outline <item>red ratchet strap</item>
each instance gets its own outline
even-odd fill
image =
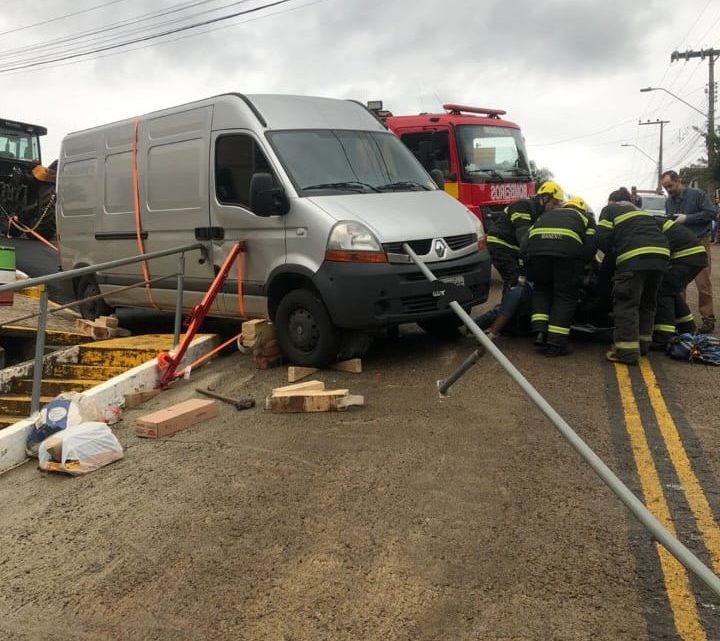
[[[135,226],[137,245],[139,255],[145,253],[143,244],[139,194],[139,179],[137,158],[138,150],[138,133],[140,118],[135,118],[133,128],[132,155],[133,201],[134,199]],[[146,261],[142,261],[141,265],[145,282],[145,287],[148,299],[152,306],[159,310],[159,307],[155,301],[152,294],[151,287],[149,283],[150,277],[149,269]]]
[[[173,352],[163,352],[158,355],[158,365],[162,372],[160,383],[160,388],[165,389],[176,379],[180,376],[176,371],[190,344],[199,330],[217,295],[220,291],[229,273],[233,263],[236,259],[240,259],[241,253],[245,251],[245,241],[238,241],[231,249],[200,303],[194,307],[190,313],[188,326],[179,344]],[[222,346],[230,344],[237,336]],[[181,374],[190,368],[186,367]]]
[[[44,244],[55,251],[55,252],[59,252],[58,248],[40,234],[34,230],[20,222],[17,216],[13,216],[13,217],[9,219],[8,224],[10,228],[10,224],[23,232],[31,235]]]

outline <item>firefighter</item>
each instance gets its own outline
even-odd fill
[[[662,218],[661,223],[663,232],[667,238],[670,250],[670,266],[664,276],[659,290],[653,336],[653,348],[664,349],[676,331],[680,333],[692,333],[696,331],[694,319],[683,294],[687,286],[708,264],[707,252],[701,241],[688,228],[672,219]]]
[[[604,252],[615,255],[615,273],[613,278],[614,346],[606,355],[608,360],[628,364],[637,364],[641,354],[646,354],[651,344],[658,290],[664,273],[668,266],[670,252],[667,239],[652,214],[638,209],[629,202],[610,203],[603,209],[598,223],[597,238],[598,247]]]
[[[595,255],[595,222],[587,204],[582,198],[575,196],[558,208],[551,209],[541,214],[529,230],[525,253],[528,260],[528,277],[534,284],[531,322],[533,331],[536,335],[535,344],[543,349],[546,356],[551,357],[562,356],[570,353],[568,340],[585,275],[585,266]]]
[[[563,190],[556,182],[546,181],[538,189],[535,196],[517,201],[507,206],[503,212],[491,223],[487,240],[492,263],[502,278],[505,290],[516,285],[521,272],[520,255],[520,247],[527,235],[529,228],[544,211],[558,207],[564,200]]]

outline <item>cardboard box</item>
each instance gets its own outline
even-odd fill
[[[147,438],[162,438],[170,435],[218,415],[217,401],[200,399],[190,399],[174,406],[159,410],[136,419],[135,432],[137,436]]]

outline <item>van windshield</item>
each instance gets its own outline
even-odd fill
[[[428,191],[437,189],[435,185],[412,154],[393,134],[381,132],[333,130],[274,131],[268,135],[280,159],[291,178],[300,195],[363,193],[397,191]]]

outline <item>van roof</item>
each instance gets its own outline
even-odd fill
[[[307,96],[271,94],[252,94],[245,97],[255,108],[260,116],[266,121],[266,126],[270,129],[334,129],[385,130],[383,126],[365,106],[356,101]]]
[[[370,111],[361,103],[351,100],[295,95],[271,94],[253,94],[249,95],[232,92],[218,95],[139,115],[141,121],[159,116],[172,111],[221,103],[229,106],[238,99],[254,114],[261,127],[272,130],[295,129],[329,129],[372,130],[386,131],[386,129]],[[71,135],[132,121],[134,117],[125,119],[70,133]]]

